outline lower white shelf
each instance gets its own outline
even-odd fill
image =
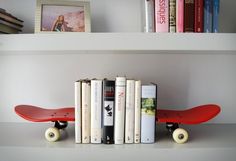
[[[157,134],[158,138],[156,144],[126,144],[122,145],[86,144],[74,144],[74,124],[72,124],[64,131],[62,131],[62,138],[60,141],[53,143],[47,142],[44,138],[44,131],[53,124],[43,123],[0,123],[0,161],[4,160],[11,161],[15,160],[20,161],[32,161],[53,160],[88,161],[102,160],[103,161],[122,161],[129,160],[142,161],[146,160],[155,161],[159,160],[163,161],[168,160],[194,161],[209,160],[220,161],[224,160],[231,161],[235,161],[236,155],[236,124],[209,124],[199,125],[183,126],[188,131],[190,136],[189,142],[185,144],[176,144],[172,139],[163,126],[157,126]]]

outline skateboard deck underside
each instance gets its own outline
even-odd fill
[[[156,121],[161,123],[165,123],[169,122],[169,123],[188,124],[199,124],[207,121],[215,117],[220,111],[220,107],[218,105],[208,104],[210,105],[206,105],[198,106],[190,109],[179,111],[181,110],[169,110],[161,109],[157,110]]]
[[[74,121],[75,119],[75,111],[73,107],[60,108],[56,109],[46,109],[34,106],[26,105],[20,105],[15,107],[15,112],[20,116],[25,119],[29,121],[38,122],[58,121]]]

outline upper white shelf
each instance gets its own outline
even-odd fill
[[[228,34],[224,33],[212,34],[214,33],[174,33],[176,34],[170,33],[57,33],[48,34],[22,34],[0,35],[0,53],[4,54],[4,53],[8,52],[17,51],[93,51],[97,50],[104,51],[119,51],[117,50],[126,51],[193,51],[207,51],[216,52],[227,51],[231,53],[235,53],[236,49],[236,34],[232,33]]]

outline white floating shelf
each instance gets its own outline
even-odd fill
[[[0,53],[5,54],[3,53],[18,51],[166,51],[170,52],[189,51],[202,52],[200,51],[213,52],[219,53],[222,51],[232,53],[234,54],[236,51],[236,34],[232,33],[228,34],[224,33],[216,33],[218,34],[210,33],[152,33],[51,33],[43,34],[20,34],[4,35],[0,35]]]
[[[130,161],[128,160],[143,161],[145,160],[154,161],[160,160],[165,161],[173,160],[180,161],[202,161],[209,160],[220,161],[224,160],[231,161],[235,161],[236,153],[236,124],[215,124],[195,125],[183,126],[188,130],[190,138],[186,144],[178,144],[173,141],[164,126],[157,125],[158,130],[157,135],[158,138],[156,144],[127,144],[121,145],[89,144],[74,144],[74,126],[72,123],[63,133],[62,140],[54,143],[47,142],[44,137],[44,130],[53,125],[54,124],[36,123],[0,123],[1,134],[0,135],[0,152],[1,160],[6,160],[10,161],[21,160],[27,161],[54,160],[60,161],[65,160],[76,161],[80,160],[87,161],[95,161],[99,160],[106,161]]]

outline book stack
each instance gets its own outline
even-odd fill
[[[145,0],[145,32],[152,32],[165,33],[169,32],[173,33],[192,32],[203,33],[201,32],[209,33],[213,32],[215,33],[219,32],[218,26],[219,12],[219,7],[220,3],[219,0]]]
[[[124,77],[116,77],[115,80],[102,79],[104,80],[92,79],[93,80],[85,79],[79,80],[75,82],[75,143],[91,143],[118,144],[147,143],[155,143],[155,120],[157,104],[157,85],[155,84],[141,85],[141,80],[127,79]]]
[[[0,34],[16,34],[22,31],[23,23],[23,21],[17,18],[9,13],[7,13],[5,9],[0,8]]]

